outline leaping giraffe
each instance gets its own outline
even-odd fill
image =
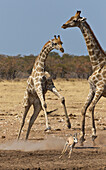
[[[84,141],[85,129],[85,115],[88,107],[90,106],[89,110],[91,111],[92,115],[92,140],[94,141],[97,136],[96,135],[96,130],[94,116],[94,109],[96,104],[102,96],[105,97],[106,97],[106,55],[104,51],[100,45],[93,32],[89,25],[86,21],[86,18],[80,16],[81,11],[77,11],[77,13],[69,19],[66,23],[62,25],[62,28],[65,29],[69,27],[79,27],[84,37],[89,55],[92,66],[93,74],[90,76],[88,81],[90,85],[90,90],[87,99],[81,112],[82,114],[82,120],[81,135],[80,140],[82,145]]]
[[[26,136],[26,139],[28,139],[29,133],[33,124],[37,117],[40,111],[43,109],[45,115],[46,123],[46,130],[50,130],[51,128],[49,125],[47,114],[47,106],[45,100],[45,95],[47,91],[48,90],[49,90],[54,93],[57,97],[61,99],[61,103],[63,104],[64,112],[65,112],[66,120],[68,124],[68,128],[71,128],[70,120],[69,119],[66,108],[65,104],[65,100],[64,97],[61,96],[54,85],[53,81],[48,72],[45,71],[45,62],[50,51],[54,49],[60,50],[63,54],[64,50],[62,46],[63,42],[62,44],[59,34],[57,39],[55,35],[54,38],[54,39],[48,41],[43,47],[38,57],[36,58],[32,72],[27,82],[27,88],[25,92],[24,101],[24,105],[25,109],[21,127],[19,134],[18,139],[20,138],[21,132],[25,122],[25,119],[29,109],[30,109],[31,105],[33,105],[34,110],[33,114],[30,119],[28,128]]]

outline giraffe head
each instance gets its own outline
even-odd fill
[[[55,34],[54,36],[54,39],[51,40],[52,45],[53,49],[55,49],[59,50],[63,53],[64,52],[64,48],[62,46],[63,43],[60,38],[60,36],[59,34],[57,39]]]
[[[65,29],[69,27],[79,27],[81,23],[85,21],[87,19],[84,17],[80,17],[80,15],[81,11],[77,11],[74,17],[73,15],[66,23],[62,25],[62,28]]]

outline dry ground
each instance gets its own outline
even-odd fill
[[[47,107],[48,105],[48,111],[56,110],[48,115],[50,122],[52,130],[48,133],[44,132],[45,126],[45,120],[44,115],[42,110],[39,115],[39,116],[32,127],[28,142],[24,141],[29,119],[33,111],[33,108],[31,108],[26,119],[26,121],[21,137],[21,141],[17,142],[17,138],[21,124],[24,109],[22,106],[22,102],[26,85],[26,81],[1,81],[0,84],[0,170],[7,169],[42,169],[46,170],[51,169],[86,169],[106,169],[106,115],[106,99],[102,98],[98,103],[95,110],[95,118],[98,138],[96,140],[96,145],[97,146],[93,147],[91,139],[91,116],[88,110],[86,117],[86,141],[84,147],[80,147],[79,142],[73,152],[71,159],[69,159],[66,153],[61,160],[59,158],[60,154],[66,139],[69,134],[73,134],[77,131],[79,137],[81,122],[81,109],[86,99],[89,90],[89,86],[87,80],[72,80],[68,81],[59,79],[54,81],[55,85],[61,94],[65,97],[66,101],[67,110],[71,121],[72,128],[68,130],[65,120],[64,112],[62,106],[56,96],[49,91],[46,96]]]

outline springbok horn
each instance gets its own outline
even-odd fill
[[[77,133],[75,133],[74,136],[77,137]]]

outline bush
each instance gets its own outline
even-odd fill
[[[75,56],[67,54],[63,54],[63,55],[61,58],[58,53],[54,52],[51,52],[51,54],[50,52],[46,61],[46,65],[45,70],[49,72],[53,78],[58,78],[56,77],[65,78],[86,78],[86,79],[91,75],[92,71],[90,61],[88,56]],[[30,75],[36,58],[38,56],[31,55],[22,57],[21,55],[14,56],[10,56],[0,55],[0,79],[11,79],[22,78],[20,79],[26,78]]]

